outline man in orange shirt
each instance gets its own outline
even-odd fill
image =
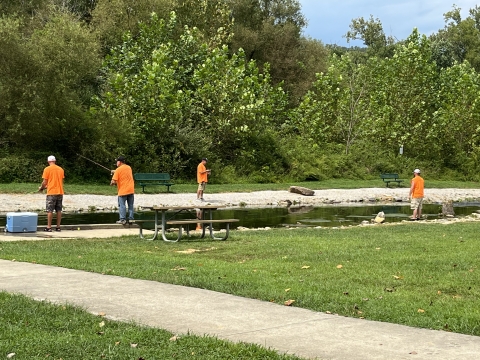
[[[56,157],[52,155],[47,158],[49,166],[44,169],[42,177],[43,181],[39,189],[40,192],[47,188],[46,204],[47,220],[47,226],[43,231],[52,232],[53,211],[55,210],[57,215],[56,231],[61,231],[60,227],[61,223],[64,190],[63,189],[64,170],[60,167],[56,165]]]
[[[131,167],[125,163],[126,161],[124,156],[119,156],[116,160],[117,164],[117,168],[114,172],[110,185],[117,185],[119,212],[119,219],[116,223],[124,225],[128,223],[129,221],[134,219],[134,180]],[[126,202],[128,206],[128,220],[126,216]]]
[[[202,201],[204,201],[203,195],[206,187],[206,183],[208,182],[208,175],[210,174],[210,170],[206,169],[207,158],[202,158],[202,159],[201,163],[197,166],[197,181],[199,185],[197,191],[197,200]]]
[[[420,169],[415,169],[413,173],[415,177],[411,181],[411,186],[410,190],[409,195],[411,199],[411,209],[415,211],[413,211],[413,216],[409,219],[414,220],[419,220],[421,217],[421,213],[424,195],[424,179],[420,175]]]

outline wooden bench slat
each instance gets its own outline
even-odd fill
[[[164,180],[169,181],[170,177],[169,173],[135,173],[134,176],[135,179],[140,181],[147,180],[145,181],[156,180]]]
[[[231,219],[211,220],[207,220],[194,219],[190,220],[181,220],[167,221],[166,223],[169,225],[173,225],[194,224],[200,224],[219,223],[228,223],[237,222],[240,220],[238,219]]]
[[[175,185],[171,180],[169,173],[134,173],[134,179],[142,188],[142,192],[144,192],[145,186],[151,186],[149,185],[160,186],[167,186],[167,191],[169,191],[170,186]]]
[[[136,180],[140,185],[144,184],[146,185],[163,184],[173,184],[172,182],[156,180],[150,180],[152,181],[146,180],[139,180],[141,181]]]
[[[399,177],[397,173],[383,173],[380,175],[382,179],[398,179]]]
[[[395,182],[399,185],[405,180],[399,179],[398,173],[383,173],[381,174],[380,175],[381,179],[385,182],[387,187],[389,186],[389,183],[394,182]]]

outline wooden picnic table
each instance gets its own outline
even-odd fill
[[[189,225],[200,225],[202,231],[201,238],[205,238],[205,232],[207,225],[209,229],[209,236],[215,240],[226,240],[229,235],[229,224],[240,220],[236,219],[230,219],[214,220],[212,216],[212,212],[220,208],[225,208],[225,205],[192,205],[190,206],[153,206],[152,209],[155,213],[154,226],[154,233],[152,238],[147,240],[156,240],[160,231],[164,241],[171,242],[178,242],[182,237],[184,226],[188,237],[189,233]],[[213,224],[217,224],[222,223],[226,224],[226,232],[224,237],[216,237],[213,232]],[[166,237],[167,225],[178,225],[178,235],[176,239],[169,239]],[[189,219],[179,219],[177,215],[187,213],[191,214],[195,211],[194,218],[193,216]],[[140,237],[144,239],[142,221],[133,221],[138,224],[140,229]],[[200,211],[200,216],[197,215],[197,210]]]

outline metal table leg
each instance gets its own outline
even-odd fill
[[[179,231],[178,236],[176,240],[171,240],[166,237],[166,211],[162,211],[162,237],[164,241],[169,242],[177,242],[181,239],[182,235],[182,226],[179,227]]]
[[[226,233],[224,237],[215,237],[214,233],[213,232],[213,225],[214,224],[210,223],[209,228],[209,234],[212,239],[217,240],[225,240],[228,238],[229,234],[229,223],[226,223]],[[209,219],[211,220],[213,219],[212,210],[214,210],[210,208],[208,209],[209,213]],[[202,239],[205,234],[205,226],[203,226],[203,230]]]
[[[147,239],[145,240],[151,241],[155,240],[157,238],[158,234],[158,211],[155,211],[155,228],[154,233],[152,238]],[[142,223],[139,223],[140,233],[140,237],[141,239],[145,239],[144,235],[143,234],[143,228],[141,224]]]

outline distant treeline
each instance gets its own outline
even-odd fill
[[[409,173],[419,166],[426,177],[480,180],[480,115],[478,102],[480,90],[480,10],[477,6],[462,20],[458,6],[445,14],[445,27],[427,38],[414,29],[407,39],[399,41],[386,37],[379,19],[354,18],[346,34],[347,40],[361,39],[365,47],[342,48],[302,36],[306,22],[298,0],[31,0],[0,2],[0,135],[0,182],[38,181],[47,156],[54,153],[71,181],[96,181],[108,175],[104,169],[89,162],[85,157],[111,168],[116,155],[124,154],[136,172],[168,172],[178,180],[193,180],[197,163],[206,156],[218,182],[269,182],[333,178],[369,178],[383,172]]]

